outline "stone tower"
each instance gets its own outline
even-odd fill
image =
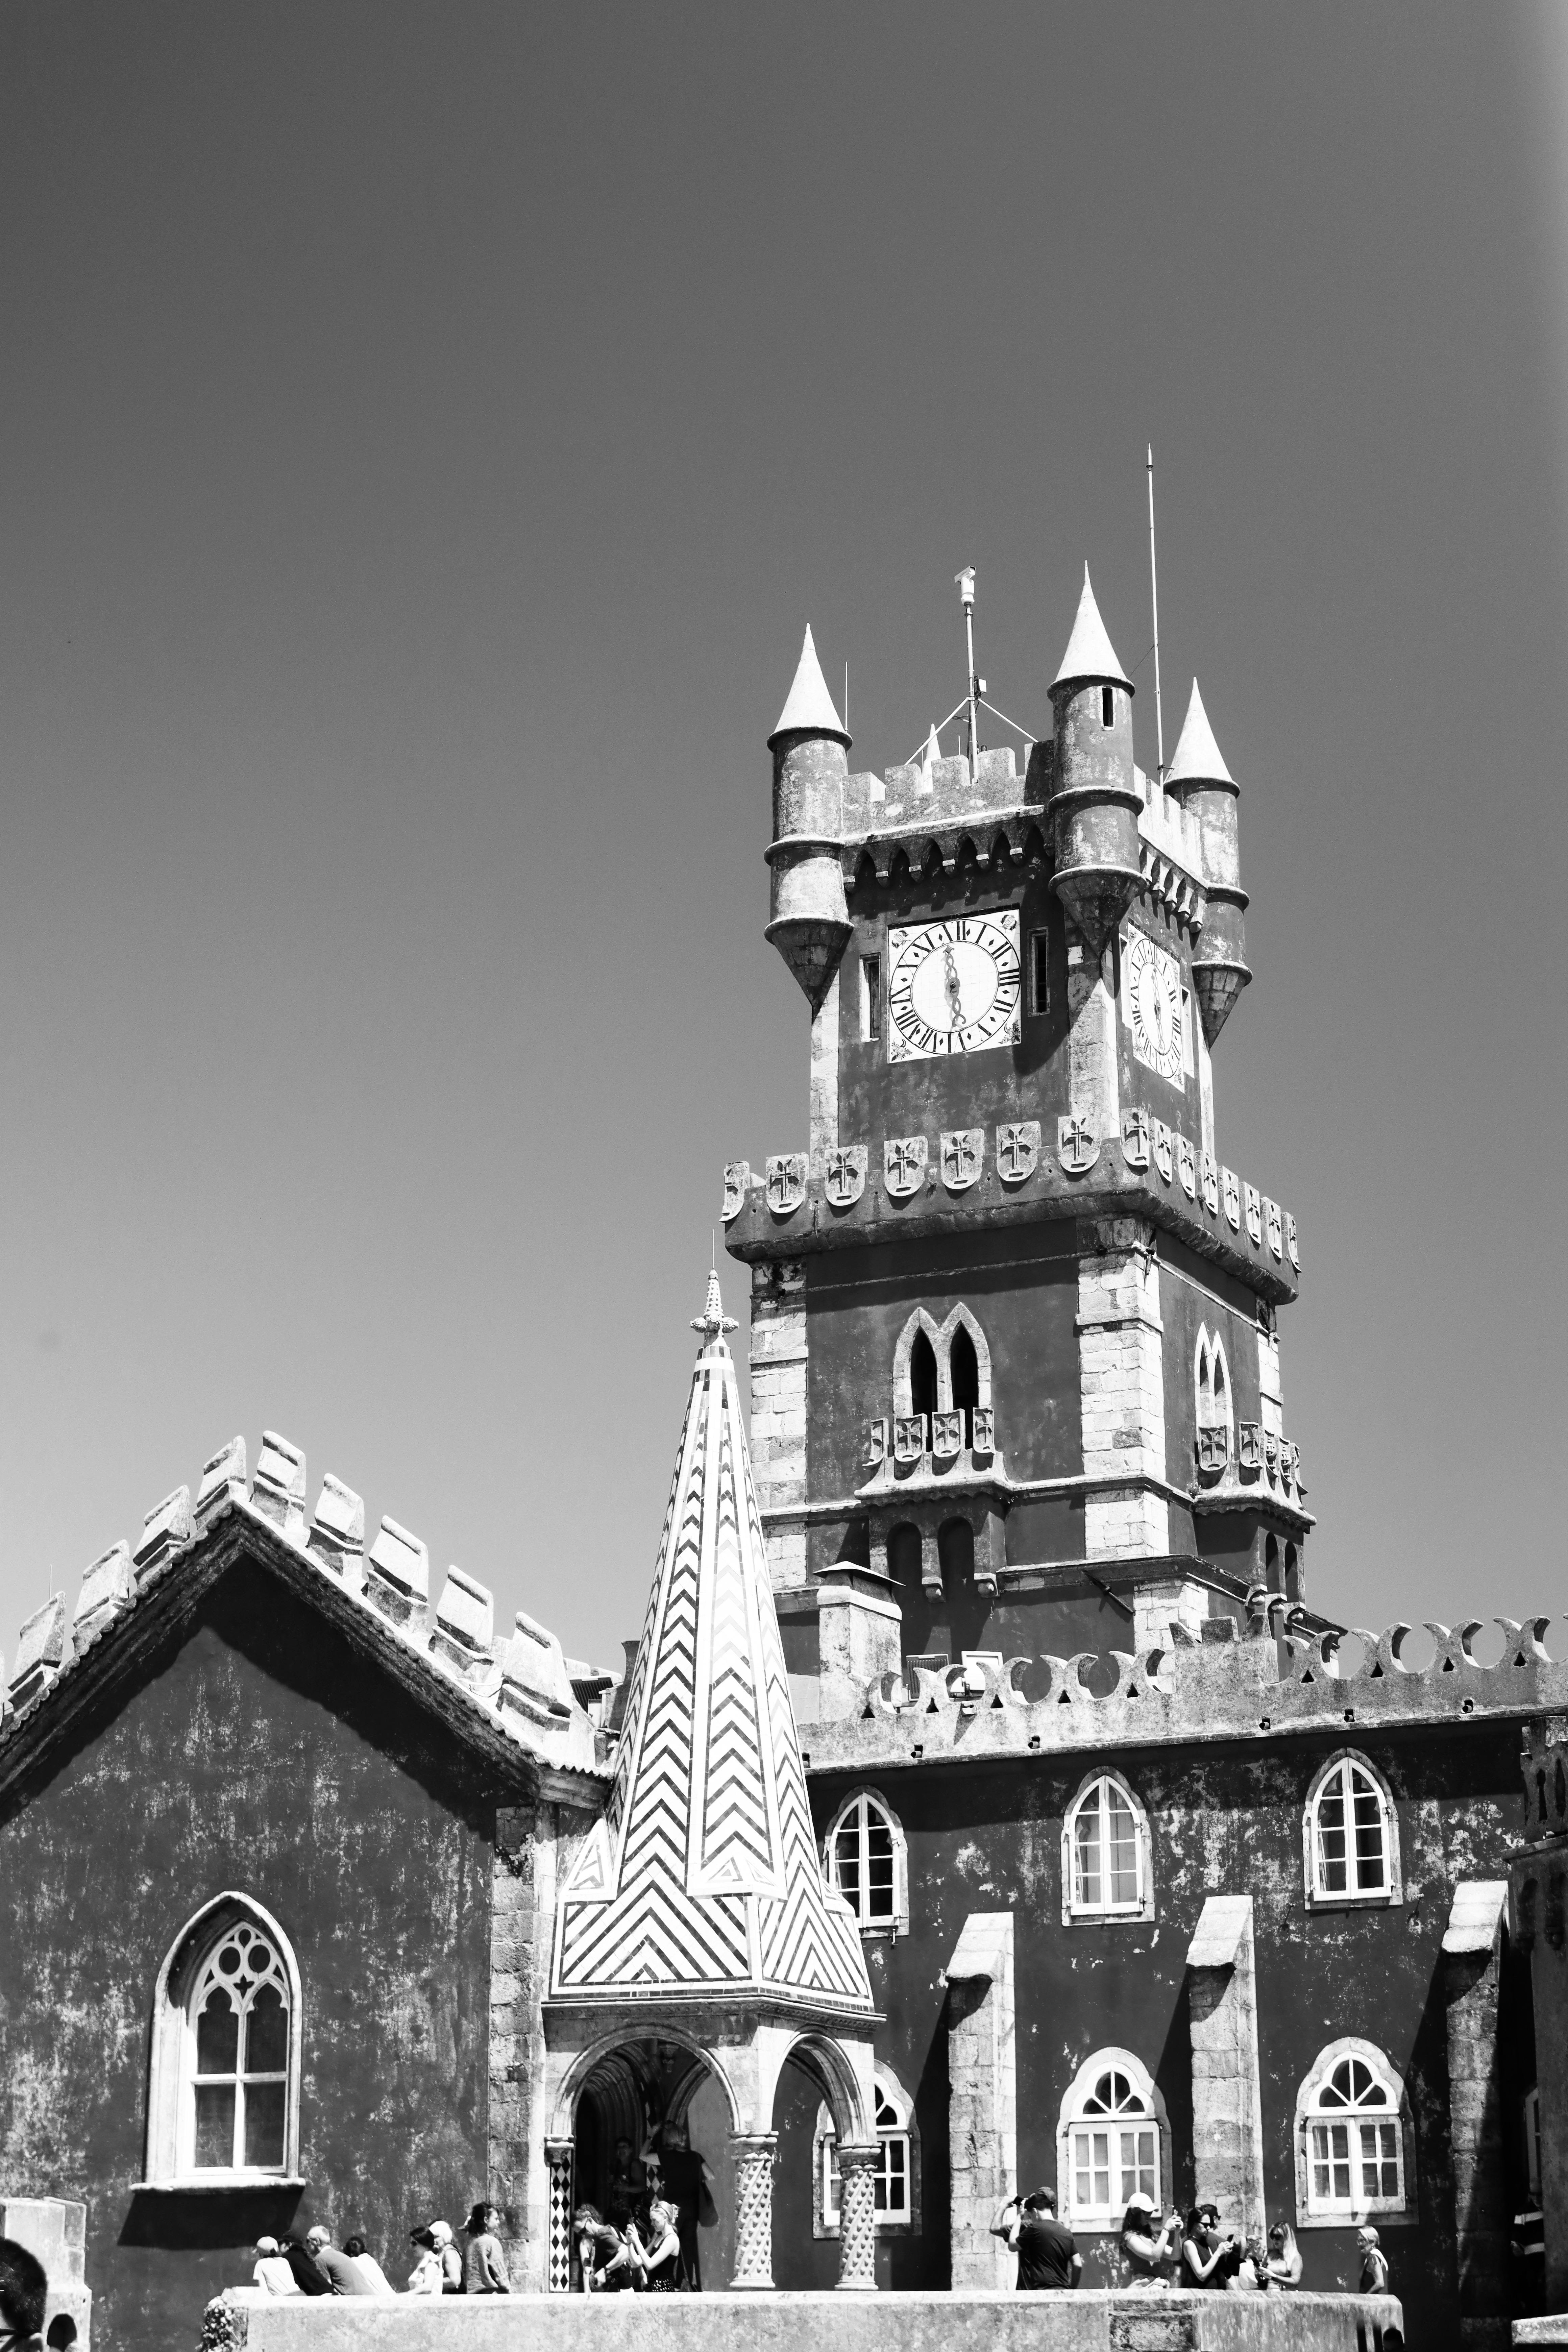
[[[1210,1054],[1247,980],[1237,823],[1238,796],[1196,690],[1167,780],[1148,777],[1134,759],[1131,685],[1111,644],[1086,572],[1077,616],[1049,692],[1054,739],[1029,746],[1021,775],[1008,749],[856,774],[810,639],[773,735],[773,940],[807,997],[812,1024],[806,1147],[725,1171],[725,1244],[752,1268],[752,1452],[770,1569],[791,1667],[863,1675],[903,1656],[1142,1647],[1218,1616],[1242,1620],[1258,1585],[1302,1602],[1301,1549],[1309,1527],[1297,1451],[1284,1432],[1277,1316],[1298,1289],[1295,1218],[1220,1160]]]

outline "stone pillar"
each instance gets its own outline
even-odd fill
[[[777,2142],[777,2134],[731,2135],[731,2145],[734,2170],[736,2222],[735,2273],[730,2284],[733,2289],[773,2290],[772,2266],[773,2175]]]
[[[549,2293],[568,2293],[571,2288],[571,2222],[574,2201],[574,2143],[570,2139],[549,2138],[543,2143],[548,2179],[548,2239],[543,2285]]]
[[[807,1581],[805,1522],[772,1524],[769,1513],[797,1511],[806,1501],[806,1432],[807,1348],[804,1265],[799,1260],[753,1265],[750,1361],[751,1383],[750,1445],[754,1483],[764,1530],[771,1580],[775,1591],[803,1589]]]
[[[824,1720],[855,1713],[868,1683],[889,1672],[897,1672],[900,1666],[901,1615],[896,1587],[889,1577],[850,1562],[823,1571],[818,1582],[818,1635],[821,1710]]]
[[[1499,2039],[1499,2000],[1507,1882],[1462,1882],[1457,1886],[1443,1944],[1449,2088],[1450,2140],[1458,2266],[1460,2339],[1464,2347],[1507,2346],[1510,2339],[1509,2203]]]
[[[501,2233],[510,2271],[519,2283],[542,2284],[543,2214],[530,2215],[530,2133],[532,2085],[542,2077],[542,2030],[535,1970],[536,1839],[553,1828],[553,1808],[498,1808],[491,1866],[488,2137],[488,2194],[501,2214]]]
[[[837,2285],[842,2291],[875,2291],[877,2285],[875,2258],[875,2182],[880,2158],[879,2145],[870,2144],[841,2144],[837,2151],[840,2174],[839,2221],[840,2232],[840,2272]]]
[[[824,1173],[827,1155],[838,1143],[838,1066],[841,969],[835,971],[818,1009],[813,1016],[811,1031],[809,1152],[812,1175],[820,1179]]]
[[[1170,1550],[1169,1507],[1162,1489],[1166,1478],[1163,1339],[1158,1263],[1152,1227],[1140,1219],[1082,1220],[1079,1225],[1079,1335],[1083,1469],[1087,1478],[1108,1482],[1089,1490],[1085,1508],[1086,1554],[1090,1560],[1131,1556],[1164,1557]]]
[[[1213,2200],[1245,2237],[1266,2230],[1252,1899],[1244,1895],[1210,1895],[1206,1900],[1188,1951],[1194,2147],[1196,2202]]]
[[[946,1971],[950,2095],[949,2136],[952,2284],[954,2290],[1004,2288],[1012,2284],[1012,2259],[1004,2242],[989,2234],[997,2206],[1016,2186],[1016,2119],[1013,1914],[970,1913]]]

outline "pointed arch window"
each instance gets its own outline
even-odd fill
[[[1097,1773],[1083,1783],[1066,1814],[1062,1839],[1063,1921],[1144,1919],[1153,1916],[1152,1888],[1147,1814],[1131,1790],[1117,1773]]]
[[[862,1930],[894,1936],[909,1929],[907,1850],[901,1827],[884,1800],[876,1791],[861,1790],[847,1799],[836,1816],[825,1842],[825,1869],[828,1881],[845,1898]]]
[[[1403,2082],[1383,2053],[1372,2043],[1348,2036],[1322,2051],[1297,2095],[1298,2219],[1310,2226],[1333,2226],[1370,2217],[1395,2218],[1409,2212],[1408,2115]]]
[[[279,2182],[297,2176],[301,2032],[300,1980],[295,1958],[279,1924],[248,1896],[234,1894],[218,1898],[183,1929],[163,1963],[155,1995],[147,2135],[147,2183],[163,2187],[212,2188],[245,2181]]]
[[[1398,1904],[1403,1900],[1397,1814],[1386,1781],[1363,1754],[1342,1749],[1321,1767],[1310,1786],[1303,1817],[1304,1869],[1308,1906],[1315,1908]]]
[[[1234,1423],[1233,1395],[1226,1355],[1222,1339],[1200,1326],[1194,1358],[1194,1394],[1197,1454],[1201,1468],[1213,1473],[1221,1472],[1234,1453]]]

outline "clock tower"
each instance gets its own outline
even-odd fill
[[[1300,1251],[1294,1218],[1219,1157],[1210,1054],[1246,981],[1237,794],[1196,689],[1168,776],[1149,778],[1134,760],[1131,686],[1109,640],[1087,573],[1051,699],[1053,737],[1025,748],[945,757],[858,774],[809,634],[774,734],[771,938],[811,1008],[809,1126],[804,1147],[725,1170],[725,1245],[752,1268],[752,1455],[773,1580],[792,1670],[865,1673],[904,1657],[1142,1650],[1247,1614],[1258,1586],[1301,1602],[1306,1511],[1299,1454],[1284,1429],[1277,1316],[1296,1295]]]

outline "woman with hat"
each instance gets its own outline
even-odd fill
[[[1179,2215],[1173,2213],[1162,2226],[1152,2199],[1137,2191],[1128,2200],[1121,2227],[1121,2246],[1130,2285],[1140,2290],[1165,2290],[1171,2286],[1171,2273],[1179,2260],[1182,2228]]]

